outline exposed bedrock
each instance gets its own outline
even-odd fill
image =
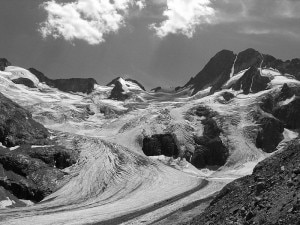
[[[125,79],[125,81],[127,81],[137,84],[142,90],[146,91],[145,87],[140,83],[137,81],[133,79],[129,78]],[[115,85],[121,77],[118,77],[114,79],[105,86],[108,86]]]
[[[260,116],[257,121],[260,127],[256,140],[256,146],[264,151],[268,153],[270,153],[276,150],[276,148],[278,145],[283,139],[284,124],[279,120],[275,118],[271,117]]]
[[[157,92],[162,90],[162,89],[159,85],[159,87],[154,88],[149,91]]]
[[[281,120],[285,125],[287,128],[292,129],[296,129],[300,128],[300,99],[298,96],[296,99],[289,103],[285,105],[283,105],[279,107],[274,110],[274,116]]]
[[[32,144],[39,145],[46,144],[50,141],[46,138],[50,135],[49,134],[46,128],[42,125],[32,119],[32,115],[26,110],[6,97],[0,92],[0,142],[4,145],[8,147],[25,144]]]
[[[149,137],[145,137],[143,140],[143,145],[142,149],[145,155],[150,156],[165,155],[165,156],[177,158],[179,154],[179,150],[176,143],[174,135],[170,134],[156,134]]]
[[[6,67],[11,66],[11,63],[5,58],[0,58],[0,71],[4,71]]]
[[[249,48],[239,53],[235,62],[234,69],[234,74],[235,74],[243,70],[247,69],[251,67],[259,67],[260,63],[261,63],[263,58],[261,54],[257,51],[251,48]]]
[[[2,147],[0,147],[0,186],[14,195],[19,198],[31,200],[36,202],[40,201],[45,197],[57,189],[58,182],[65,174],[61,169],[68,167],[75,163],[78,157],[76,150],[70,150],[57,145],[55,141],[48,138],[50,134],[46,128],[41,124],[33,120],[32,116],[29,112],[0,93],[0,142],[7,147],[11,147],[15,146],[14,150]]]
[[[191,159],[191,163],[198,168],[203,168],[207,166],[223,166],[226,162],[229,155],[229,151],[222,142],[220,135],[222,131],[218,126],[218,125],[213,117],[216,116],[216,113],[209,109],[203,106],[200,106],[195,109],[195,114],[200,117],[206,117],[202,121],[204,128],[203,135],[199,137],[197,136],[194,137],[195,144],[196,144],[194,153]]]
[[[54,167],[51,167],[41,160],[36,158],[32,158],[25,154],[15,152],[11,152],[8,150],[1,149],[0,152],[0,166],[1,174],[5,174],[0,177],[0,186],[2,186],[7,190],[8,190],[17,197],[30,200],[37,202],[42,200],[42,199],[56,190],[58,182],[64,176],[64,172]]]
[[[203,136],[199,137],[193,137],[196,144],[195,151],[191,159],[191,163],[198,168],[203,168],[207,166],[222,166],[225,164],[229,154],[229,152],[222,142],[221,138],[219,136],[222,130],[218,126],[214,119],[210,118],[203,120],[204,129]]]
[[[299,118],[300,112],[300,88],[298,87],[290,87],[286,84],[284,84],[281,90],[278,95],[274,96],[270,95],[268,95],[264,98],[262,100],[260,104],[261,109],[273,115],[283,123],[285,128],[292,129],[296,129],[300,128],[300,116]]]
[[[33,68],[29,68],[28,70],[38,78],[40,82],[45,82],[48,86],[53,87],[65,92],[80,92],[90,94],[94,89],[94,85],[97,84],[96,80],[92,78],[80,78],[60,79],[51,79],[46,76],[41,72]]]
[[[299,80],[300,78],[300,59],[298,58],[293,59],[284,61],[280,59],[276,59],[275,57],[268,55],[264,55],[264,58],[263,67],[269,67],[274,68],[278,70],[283,74],[290,74],[294,76]]]
[[[226,50],[222,50],[213,57],[205,66],[195,77],[190,79],[190,80],[184,87],[192,86],[194,88],[193,93],[193,95],[204,88],[211,86],[211,93],[213,93],[221,88],[224,83],[230,78],[231,71],[236,55],[231,51]]]
[[[226,91],[227,92],[223,92],[221,96],[223,97],[225,101],[229,101],[235,97],[234,94],[231,93]]]
[[[110,96],[108,97],[111,99],[122,101],[123,101],[129,98],[130,97],[130,93],[125,93],[125,89],[124,91],[123,86],[119,80],[118,80],[114,82],[114,86],[115,85],[111,92]]]
[[[254,66],[253,66],[248,70],[247,70],[243,76],[233,85],[233,89],[236,90],[243,90],[243,92],[244,94],[255,93],[265,90],[268,86],[268,84],[270,81],[271,80],[267,77],[261,76],[258,68]]]
[[[34,88],[36,87],[33,82],[34,81],[29,80],[31,79],[21,77],[13,80],[12,81],[13,83],[18,84],[22,84],[30,88]]]
[[[22,146],[17,149],[13,151],[14,153],[23,154],[27,155],[32,158],[41,160],[49,166],[58,168],[59,169],[63,169],[72,165],[75,163],[78,157],[78,153],[74,150],[67,149],[62,146],[57,145],[47,146],[34,147],[27,145],[26,146]]]

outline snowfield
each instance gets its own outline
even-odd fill
[[[127,85],[125,80],[120,80],[126,91],[138,92],[139,101],[130,99],[123,102],[106,99],[112,88],[96,85],[94,92],[89,95],[77,93],[65,93],[38,82],[37,78],[27,70],[16,67],[8,67],[5,72],[0,72],[0,92],[30,111],[35,119],[43,124],[52,131],[52,135],[64,146],[77,149],[81,156],[76,164],[65,169],[66,175],[58,190],[44,199],[41,203],[21,208],[4,208],[10,204],[9,198],[0,202],[0,225],[26,224],[35,225],[48,224],[94,224],[103,221],[107,224],[150,224],[188,205],[209,198],[232,180],[251,173],[254,166],[268,155],[255,146],[254,134],[258,125],[253,121],[252,114],[257,108],[257,102],[264,96],[278,90],[282,84],[287,82],[300,85],[298,81],[284,77],[275,71],[263,69],[262,73],[273,77],[270,89],[256,94],[244,95],[230,90],[236,97],[226,103],[222,96],[222,91],[209,95],[210,87],[189,98],[190,91],[183,90],[175,94],[162,92],[156,93],[143,91],[135,84],[131,82]],[[199,117],[189,115],[189,111],[200,105],[204,105],[217,112],[216,121],[223,131],[221,138],[230,152],[227,163],[217,170],[207,169],[198,170],[184,159],[173,159],[163,156],[146,157],[142,150],[142,138],[155,134],[170,133],[175,134],[180,150],[194,151],[193,136],[203,134],[203,126]],[[20,84],[15,84],[10,80],[23,76],[33,81],[37,88],[29,88]],[[246,70],[232,76],[224,87],[229,86],[246,72]],[[295,133],[285,129],[285,140],[295,139]],[[176,222],[183,221],[188,217],[183,215]],[[286,104],[294,99],[289,99],[281,104]]]

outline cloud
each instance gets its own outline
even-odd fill
[[[158,24],[151,24],[150,27],[152,29],[156,32],[156,35],[160,37],[164,37],[170,34],[177,34],[179,33],[185,35],[190,38],[194,34],[196,27],[205,24],[209,24],[213,23],[215,12],[215,10],[210,6],[212,1],[208,0],[166,0],[165,2],[167,6],[163,13],[165,20]],[[161,4],[165,1],[157,1],[156,2]]]
[[[135,0],[77,0],[73,2],[63,3],[59,3],[54,0],[52,0],[41,5],[43,9],[47,11],[47,20],[41,24],[39,30],[44,38],[48,36],[52,36],[55,38],[63,38],[68,41],[72,41],[76,39],[83,40],[92,45],[99,44],[105,41],[105,35],[112,33],[116,33],[119,29],[125,25],[125,18],[129,8],[135,6],[141,9],[145,6],[145,0],[133,1]]]
[[[230,25],[235,28],[236,33],[240,33],[249,35],[264,36],[268,35],[285,36],[292,38],[300,38],[300,14],[298,13],[300,9],[300,1],[296,0],[221,0],[218,1],[214,1],[212,5],[215,11],[215,23],[222,25]]]

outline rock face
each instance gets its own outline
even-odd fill
[[[146,90],[142,84],[137,81],[133,79],[128,78],[123,80],[128,81],[129,81],[138,85],[142,90],[146,91]],[[117,85],[116,84],[120,78],[122,79],[124,78],[118,77],[114,79],[105,86]]]
[[[280,59],[276,59],[275,57],[268,55],[264,55],[264,61],[263,66],[268,67],[270,67],[274,68],[278,70],[283,74],[290,74],[295,76],[296,78],[296,79],[300,80],[300,59],[298,58],[297,58],[290,60],[283,61]]]
[[[13,80],[11,81],[14,82],[16,84],[22,84],[30,88],[35,88],[35,86],[33,82],[34,81],[29,80],[31,79],[21,77]]]
[[[55,144],[55,145],[44,146],[38,147],[37,146],[33,148],[29,145],[25,145],[13,151],[15,153],[21,154],[25,154],[32,158],[41,160],[49,166],[54,167],[59,169],[63,169],[72,165],[76,162],[77,156],[76,152],[72,151],[61,146],[59,146]]]
[[[204,126],[203,136],[197,137],[198,136],[193,137],[196,144],[194,153],[191,160],[191,163],[198,168],[203,168],[207,166],[223,166],[226,162],[229,155],[229,152],[222,142],[221,138],[219,137],[222,131],[218,126],[216,122],[213,118],[216,114],[209,109],[202,106],[200,106],[196,109],[195,114],[200,117],[205,117],[205,119],[201,121]]]
[[[192,96],[197,93],[197,92],[206,88],[211,87],[210,93],[213,93],[218,90],[230,79],[230,75],[234,76],[244,70],[248,71],[234,84],[233,88],[236,90],[243,90],[244,94],[255,93],[266,89],[270,80],[268,77],[260,76],[259,68],[272,68],[289,77],[294,77],[300,81],[300,59],[295,59],[284,61],[281,60],[269,55],[263,54],[251,48],[241,52],[236,55],[231,51],[223,50],[216,54],[196,76],[191,78],[184,87],[188,87],[193,90]],[[176,89],[179,90],[181,86]]]
[[[234,94],[233,94],[229,92],[224,92],[223,94],[222,92],[222,97],[223,97],[225,101],[229,101],[235,97]]]
[[[16,149],[12,151],[6,148],[0,147],[0,187],[10,192],[16,197],[31,200],[35,202],[41,201],[45,197],[57,189],[59,180],[62,179],[65,173],[59,170],[70,166],[76,162],[78,155],[75,151],[66,149],[58,145],[52,140],[48,139],[49,134],[47,129],[42,125],[32,119],[32,115],[27,111],[0,93],[0,140],[3,145],[10,147],[18,145]],[[37,147],[32,145],[43,145],[48,144],[51,145]]]
[[[114,82],[114,86],[115,85],[111,92],[111,93],[109,97],[111,99],[122,101],[123,101],[129,98],[130,97],[130,93],[127,93],[125,89],[124,91],[125,88],[119,80],[118,80]]]
[[[7,66],[11,66],[11,63],[5,58],[0,58],[0,71],[4,71]]]
[[[249,68],[252,67],[258,68],[263,59],[263,56],[257,51],[251,48],[247,49],[246,50],[239,53],[235,62],[234,71],[235,74],[241,71]]]
[[[256,146],[264,151],[268,153],[270,153],[276,150],[276,148],[278,145],[283,139],[284,124],[282,122],[275,118],[269,117],[265,117],[261,116],[257,121],[261,128],[258,133],[258,135],[256,141]]]
[[[0,185],[4,187],[7,190],[11,191],[16,197],[24,199],[32,200],[36,202],[41,201],[45,197],[54,191],[57,187],[57,181],[63,177],[64,173],[58,169],[52,168],[45,163],[39,159],[32,158],[25,154],[18,153],[1,150],[0,155],[0,166],[2,165],[2,169],[0,168],[1,172],[6,175],[7,178],[0,178]]]
[[[45,82],[48,86],[53,87],[65,92],[80,92],[90,94],[94,89],[94,85],[97,84],[96,80],[92,78],[80,78],[60,79],[50,79],[44,75],[44,74],[37,70],[33,68],[29,68],[28,70],[38,78],[40,82]]]
[[[232,182],[223,188],[207,209],[201,214],[186,224],[194,225],[199,224],[216,224],[216,225],[231,224],[300,224],[300,195],[299,191],[300,183],[300,140],[296,139],[290,143],[287,149],[266,159],[258,164],[255,168],[252,175],[241,178]]]
[[[34,147],[27,145],[21,146],[17,149],[13,151],[2,148],[0,150],[0,173],[4,175],[0,179],[0,186],[9,191],[15,196],[19,198],[31,200],[35,202],[38,202],[56,190],[58,186],[58,181],[62,179],[65,174],[64,172],[60,170],[70,166],[76,162],[78,155],[75,151],[66,149],[60,146],[54,145],[47,147]]]
[[[279,119],[284,122],[287,128],[292,129],[299,129],[300,127],[300,99],[298,96],[296,99],[288,104],[280,106],[280,107],[274,110],[274,116],[275,116]]]
[[[29,144],[38,145],[47,144],[48,142],[47,138],[49,134],[46,128],[32,119],[32,115],[28,111],[24,109],[20,106],[4,96],[1,92],[0,95],[0,142],[4,145],[8,147],[25,144]]]
[[[264,90],[268,87],[268,83],[270,82],[270,79],[268,77],[264,77],[260,75],[260,71],[256,67],[252,66],[235,84],[233,87],[234,90],[243,90],[243,94],[256,93]]]
[[[149,91],[157,92],[163,89],[161,87],[157,87],[152,89]]]
[[[178,157],[179,153],[174,136],[171,134],[157,134],[150,137],[145,137],[143,140],[143,145],[142,149],[145,154],[145,155],[150,156],[164,155],[170,157]]]
[[[220,89],[223,84],[229,79],[231,72],[232,67],[236,56],[232,51],[224,50],[222,50],[213,57],[199,73],[184,86],[184,87],[191,86],[194,90],[192,94],[196,94],[196,93],[204,88],[211,86],[212,86],[211,93],[215,92],[215,91]]]
[[[299,129],[300,127],[299,115],[300,111],[300,88],[296,86],[292,87],[290,87],[286,84],[284,84],[280,92],[275,96],[269,95],[262,99],[262,103],[260,105],[261,108],[266,112],[271,114],[281,121],[281,122],[285,128],[292,129]]]

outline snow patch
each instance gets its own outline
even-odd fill
[[[6,197],[6,200],[4,200],[0,201],[0,208],[3,208],[1,209],[8,207],[9,206],[13,206],[11,205],[15,204],[15,201],[12,200],[8,197]]]
[[[21,146],[15,146],[13,147],[8,148],[11,150],[9,151],[12,151],[17,149]]]
[[[223,86],[222,88],[224,89],[228,89],[229,88],[233,85],[244,75],[247,70],[250,70],[248,69],[250,68],[246,69],[242,71],[241,71],[235,75],[230,78]]]

